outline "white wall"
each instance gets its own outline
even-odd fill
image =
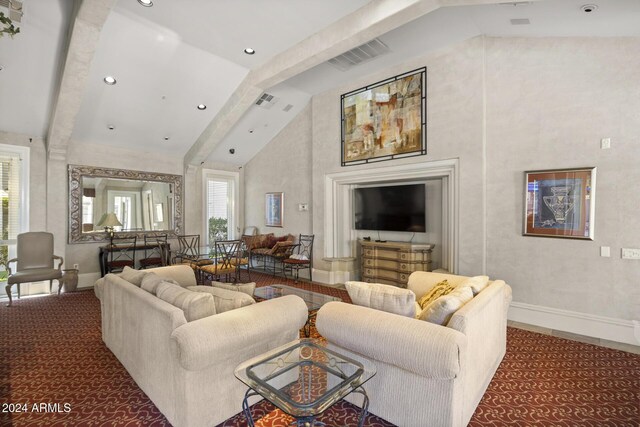
[[[312,206],[312,194],[311,177],[309,173],[312,161],[311,134],[312,119],[311,106],[307,105],[292,121],[288,126],[284,129],[244,167],[245,187],[245,226],[257,226],[260,233],[273,233],[277,235],[292,234],[296,236],[300,234],[307,234],[312,232],[312,220],[315,210]],[[282,228],[265,226],[265,196],[266,192],[284,192],[284,216]],[[306,203],[309,207],[309,211],[298,211],[298,205],[302,203]],[[317,247],[314,241],[314,253]]]
[[[514,300],[542,306],[626,319],[640,318],[640,260],[621,260],[621,247],[640,247],[640,191],[637,184],[640,179],[640,57],[640,39],[537,39],[489,38],[486,45],[487,89],[487,271],[491,276],[503,278],[513,286]],[[523,170],[581,167],[597,166],[595,233],[595,241],[522,236],[524,200],[523,195]],[[600,138],[611,137],[612,149],[600,150]],[[600,246],[610,246],[611,258],[599,257]]]
[[[632,343],[631,319],[640,317],[640,261],[620,259],[621,247],[640,247],[640,194],[635,183],[640,180],[640,70],[640,39],[591,39],[569,38],[531,39],[478,37],[437,53],[400,64],[313,97],[311,112],[311,141],[305,141],[312,150],[311,176],[313,201],[313,231],[316,236],[314,267],[330,271],[332,265],[324,260],[324,175],[346,170],[371,169],[378,165],[340,167],[340,95],[365,85],[422,66],[427,66],[427,155],[382,163],[388,165],[419,164],[441,159],[459,158],[460,172],[459,225],[458,236],[459,274],[472,275],[487,273],[492,277],[505,279],[513,288],[514,304],[522,310],[539,307],[541,315],[556,318],[545,326],[601,337],[616,337],[616,333],[593,331],[584,325],[623,330],[620,340]],[[524,188],[524,170],[597,166],[595,241],[522,236]],[[296,134],[305,134],[300,121],[280,134],[277,151],[270,145],[259,154],[260,161],[247,176],[247,186],[264,188],[302,176],[301,170],[285,175],[257,170],[276,161],[277,156],[300,147]],[[598,144],[602,137],[612,137],[612,149],[602,151]],[[611,246],[611,258],[599,257],[599,246]],[[563,328],[562,322],[572,318],[582,325]],[[293,197],[308,197],[307,189]]]
[[[391,67],[382,72],[364,77],[347,85],[312,97],[313,129],[313,164],[312,171],[314,204],[313,229],[317,241],[314,259],[314,268],[330,270],[330,264],[321,259],[324,254],[324,178],[326,174],[347,170],[365,170],[392,165],[413,164],[452,158],[460,158],[460,218],[459,273],[466,274],[482,271],[483,266],[482,213],[483,182],[482,178],[483,158],[482,74],[483,40],[477,38],[442,52]],[[341,167],[340,95],[366,85],[426,65],[427,69],[427,155],[368,165]]]

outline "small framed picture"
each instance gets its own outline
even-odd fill
[[[524,235],[529,236],[552,237],[594,240],[595,200],[596,168],[592,167],[583,168],[552,170],[530,171],[525,172],[525,194]]]
[[[284,192],[273,192],[271,193],[266,193],[265,198],[266,205],[265,208],[265,222],[266,226],[275,227],[283,227]]]

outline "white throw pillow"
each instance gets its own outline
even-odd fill
[[[489,281],[489,276],[475,276],[467,279],[460,283],[455,287],[471,287],[474,296],[476,295],[486,287]]]
[[[253,297],[256,285],[256,283],[252,282],[243,284],[239,284],[225,283],[213,281],[211,283],[213,287],[215,287],[244,293],[252,297]]]
[[[423,320],[440,325],[446,325],[456,311],[473,298],[473,292],[471,288],[467,286],[463,287],[457,287],[451,292],[438,298],[424,308],[417,318]]]
[[[152,294],[157,296],[157,288],[161,283],[166,282],[174,284],[180,286],[177,282],[171,279],[167,279],[150,272],[144,274],[142,279],[141,288],[146,291]]]
[[[192,286],[186,288],[190,291],[212,294],[217,314],[234,309],[250,305],[255,303],[255,300],[250,296],[244,293],[216,287],[204,286]]]
[[[389,285],[354,281],[345,282],[345,286],[352,301],[355,304],[409,317],[414,317],[416,312],[416,298],[413,291]]]
[[[128,266],[125,266],[122,272],[117,275],[121,278],[139,287],[141,286],[144,277],[148,272],[137,270],[132,268]]]
[[[177,284],[164,281],[157,286],[156,294],[158,298],[171,304],[183,310],[186,320],[189,322],[216,314],[216,307],[212,296],[204,293],[193,292],[181,287]]]

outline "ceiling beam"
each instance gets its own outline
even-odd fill
[[[210,123],[184,157],[185,166],[192,165],[198,166],[204,162],[264,91],[351,49],[356,47],[442,7],[501,3],[510,0],[375,0],[333,23],[322,30],[275,56],[259,67],[251,71],[239,85],[231,97]],[[513,3],[519,3],[523,0],[512,0]]]
[[[65,159],[67,149],[83,99],[92,61],[97,49],[101,32],[108,16],[118,0],[83,0],[79,5],[70,34],[69,43],[63,68],[57,97],[52,113],[46,140],[49,157]]]
[[[409,22],[440,7],[440,0],[375,0],[337,21],[315,34],[270,59],[263,65],[249,73],[236,89],[222,109],[216,115],[184,157],[184,165],[199,165],[205,161],[210,154],[254,103],[263,91],[294,76],[310,69],[329,59]]]

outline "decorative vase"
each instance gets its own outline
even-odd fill
[[[63,274],[61,280],[61,286],[64,286],[64,292],[72,292],[76,291],[78,284],[78,269],[67,269],[63,270]]]

